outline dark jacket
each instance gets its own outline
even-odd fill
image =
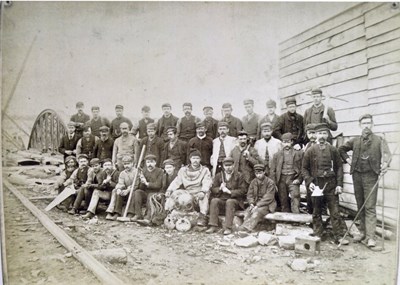
[[[164,193],[165,193],[171,183],[177,176],[178,171],[175,169],[173,174],[170,176],[166,173],[163,174],[162,179],[162,187],[161,192]]]
[[[303,120],[303,125],[306,126],[311,123],[315,124],[322,123],[327,123],[328,125],[330,130],[335,131],[338,129],[338,125],[336,119],[334,110],[330,107],[327,108],[327,114],[330,120],[329,124],[328,121],[322,117],[323,115],[323,111],[325,107],[322,103],[319,109],[319,118],[321,118],[317,121],[312,121],[311,117],[314,107],[312,106],[305,111]]]
[[[159,167],[162,163],[163,154],[164,146],[164,142],[161,138],[157,137],[155,137],[151,142],[147,136],[140,140],[139,149],[142,150],[144,145],[146,145],[146,148],[144,157],[149,154],[152,154],[156,156],[156,166]]]
[[[371,167],[374,172],[379,175],[382,161],[382,150],[383,152],[383,161],[388,163],[390,158],[390,151],[387,144],[385,140],[374,134],[370,134],[370,141],[368,144],[368,160]],[[360,158],[361,145],[363,144],[363,140],[361,136],[359,136],[347,141],[344,145],[340,146],[338,150],[340,154],[344,161],[349,157],[347,152],[351,150],[353,151],[352,158],[352,164],[350,170],[351,175]]]
[[[263,164],[263,160],[260,157],[258,153],[253,147],[249,147],[249,152],[250,154],[247,160],[243,155],[243,153],[240,149],[239,146],[235,146],[231,152],[230,155],[233,159],[235,164],[234,165],[234,172],[238,172],[242,173],[243,178],[246,182],[247,184],[251,184],[250,183],[255,176],[253,168],[255,164]]]
[[[121,123],[126,122],[128,125],[130,130],[132,129],[133,125],[130,119],[127,118],[123,116],[119,118],[117,117],[111,121],[110,132],[111,136],[114,140],[119,137],[121,136],[120,125]]]
[[[273,156],[272,168],[270,170],[270,177],[277,185],[280,180],[284,159],[284,150],[282,149]],[[289,152],[291,157],[293,160],[293,165],[295,173],[294,178],[299,180],[301,185],[303,180],[301,175],[302,165],[303,153],[302,151],[298,151],[291,148]]]
[[[170,117],[167,118],[163,116],[157,121],[157,136],[161,137],[164,141],[165,142],[169,141],[168,140],[168,137],[166,133],[167,128],[171,126],[176,127],[178,120],[178,118],[171,114]]]
[[[303,145],[304,130],[303,121],[303,117],[300,115],[296,113],[293,114],[294,118],[293,120],[287,111],[286,113],[280,116],[279,117],[276,123],[273,128],[273,136],[276,138],[281,140],[282,135],[285,133],[290,133],[293,135],[294,139],[294,145],[297,144]]]
[[[105,183],[103,183],[105,179],[106,181],[107,175],[108,174],[104,171],[102,171],[100,176],[98,178],[98,186],[96,189],[103,191],[111,192],[114,189],[118,182],[120,172],[119,171],[114,169],[111,173],[111,179],[109,182]]]
[[[218,120],[215,119],[211,117],[212,118],[208,118],[206,117],[203,121],[206,127],[206,135],[211,138],[214,139],[218,136]]]
[[[244,208],[244,202],[246,198],[247,189],[247,185],[243,179],[242,174],[234,171],[231,176],[229,180],[227,181],[224,170],[215,175],[211,190],[212,194],[212,197],[219,198],[224,200],[231,199],[235,199],[239,201],[239,204],[242,209]],[[221,183],[225,182],[227,187],[231,192],[231,194],[224,193],[220,189]]]
[[[210,167],[211,165],[210,159],[212,154],[213,146],[213,139],[207,136],[202,139],[198,138],[200,137],[195,136],[194,138],[190,139],[187,145],[187,164],[189,164],[189,156],[190,152],[194,149],[197,149],[201,154],[201,164]]]
[[[96,136],[99,137],[100,137],[100,130],[99,132],[100,127],[105,126],[110,127],[110,123],[108,119],[103,117],[99,117],[98,120],[94,120],[93,118],[88,122],[91,128],[91,133]]]
[[[239,131],[240,131],[243,129],[241,120],[238,118],[231,115],[232,116],[222,118],[220,122],[224,122],[228,123],[229,128],[229,132],[228,135],[233,137],[237,137]]]
[[[144,191],[153,192],[159,191],[163,188],[162,187],[163,170],[157,167],[151,172],[149,172],[146,167],[142,170],[142,174],[146,179],[149,184],[148,186],[147,186],[141,182],[140,177],[136,178],[139,179],[139,188],[137,189],[140,189]]]
[[[278,115],[274,114],[272,120],[270,119],[268,115],[266,115],[260,119],[260,121],[258,123],[257,134],[257,138],[260,139],[262,138],[261,133],[261,126],[262,124],[267,122],[271,123],[272,127],[273,128],[277,121],[279,117]]]
[[[64,152],[67,150],[72,150],[70,151],[76,150],[76,147],[78,142],[80,138],[77,134],[74,134],[73,138],[70,140],[68,134],[67,134],[63,136],[60,142],[59,148],[59,152],[62,154],[64,154],[64,159],[69,155]]]
[[[112,159],[112,156],[114,141],[110,136],[107,140],[103,141],[100,138],[97,142],[94,148],[94,156],[102,161],[103,160],[106,158]]]
[[[255,178],[251,181],[247,194],[247,201],[249,204],[253,204],[259,207],[263,207],[270,206],[271,204],[276,206],[275,195],[276,190],[276,186],[272,179],[265,176],[264,175],[264,179],[260,181],[259,179]],[[273,210],[275,210],[275,206]]]
[[[146,118],[143,118],[139,120],[138,125],[136,129],[132,129],[133,134],[136,135],[138,132],[138,138],[141,139],[145,138],[147,135],[147,125],[151,123],[154,123],[155,121],[154,119],[150,118],[144,119]]]
[[[169,142],[164,143],[163,157],[162,161],[166,160],[167,159],[172,159],[174,162],[176,169],[180,169],[182,165],[186,164],[187,147],[186,143],[178,139],[172,148],[170,148],[169,143]]]
[[[317,176],[318,166],[317,152],[320,144],[315,144],[308,149],[304,155],[302,166],[302,175],[307,187],[308,187],[311,182],[314,182]],[[338,150],[333,146],[327,143],[326,147],[330,148],[332,163],[333,161],[333,171],[335,174],[336,182],[337,186],[343,187],[343,164]]]

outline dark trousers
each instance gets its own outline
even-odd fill
[[[120,215],[122,215],[122,211],[123,205],[128,199],[129,197],[129,192],[126,196],[116,195],[116,202],[115,206],[114,213],[116,213]],[[132,204],[133,196],[131,199],[131,203],[128,205],[125,206],[128,207],[128,213],[133,215],[134,214],[133,203]],[[133,192],[132,196],[134,194]]]
[[[209,225],[212,226],[218,226],[218,218],[220,210],[225,210],[225,228],[228,229],[232,229],[233,221],[235,212],[239,207],[239,201],[235,199],[226,199],[228,200],[218,198],[214,198],[211,200],[210,209],[210,216]]]
[[[308,214],[312,214],[313,212],[313,207],[312,200],[313,200],[311,196],[312,194],[311,190],[308,188],[310,187],[306,187],[306,192],[307,190],[306,194],[307,210]]]
[[[288,212],[299,213],[300,199],[300,192],[299,185],[294,185],[292,184],[294,179],[294,174],[290,175],[286,175],[282,174],[278,183],[278,191],[279,199],[281,207],[281,212]],[[289,204],[289,192],[291,197]]]
[[[81,206],[83,200],[85,200],[85,206],[87,210],[87,208],[89,204],[93,193],[93,189],[89,189],[86,187],[81,186],[78,190],[76,198],[72,207],[78,210]]]
[[[148,198],[153,194],[157,192],[147,192],[143,190],[139,189],[138,189],[134,191],[133,195],[133,199],[131,200],[131,204],[128,208],[133,209],[133,213],[140,218],[143,218],[142,210],[142,206],[147,203]],[[146,219],[150,217],[146,215]]]
[[[353,181],[355,196],[357,204],[359,210],[365,202],[365,207],[360,213],[361,226],[361,230],[365,235],[367,239],[373,239],[375,235],[376,224],[377,222],[376,217],[377,189],[372,193],[368,200],[365,201],[369,194],[374,190],[373,187],[377,181],[379,176],[372,171],[366,172],[359,172],[355,171],[353,174]]]

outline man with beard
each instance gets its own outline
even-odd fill
[[[124,202],[128,199],[130,191],[133,189],[137,189],[139,185],[139,179],[136,179],[135,183],[136,184],[132,186],[135,175],[138,170],[134,167],[133,160],[130,156],[124,156],[122,159],[124,170],[120,173],[117,184],[112,192],[111,196],[110,203],[106,211],[108,214],[105,220],[117,220],[118,217],[122,215],[122,210]],[[128,207],[128,212],[127,217],[131,219],[134,215],[133,203],[125,206]]]
[[[111,159],[107,158],[103,162],[103,170],[99,172],[96,176],[97,184],[92,185],[93,189],[94,189],[89,205],[87,209],[87,213],[82,217],[85,219],[91,219],[96,214],[96,210],[100,199],[106,201],[110,201],[112,191],[116,186],[118,182],[119,176],[119,171],[113,168],[113,165]]]
[[[92,134],[98,137],[100,137],[100,129],[103,125],[104,126],[110,127],[110,124],[109,120],[99,115],[100,111],[100,107],[96,106],[94,106],[91,108],[92,114],[92,118],[88,123],[88,124],[91,128],[92,132]]]
[[[162,185],[162,193],[165,193],[169,186],[176,177],[178,172],[175,167],[174,162],[172,159],[168,159],[163,162],[163,164],[165,173],[163,174]]]
[[[129,133],[129,127],[128,123],[124,122],[120,126],[121,136],[116,139],[114,143],[112,159],[113,163],[117,165],[119,170],[123,170],[122,159],[125,156],[132,156],[134,164],[136,164],[138,158],[139,152],[139,144],[137,139],[133,135]]]
[[[347,240],[342,239],[346,228],[339,211],[339,196],[342,192],[343,182],[343,169],[342,162],[338,150],[333,146],[326,142],[329,134],[329,127],[325,124],[318,124],[315,128],[317,140],[317,144],[313,145],[304,155],[302,166],[302,174],[307,186],[312,192],[317,191],[312,197],[313,211],[313,225],[314,235],[320,237],[323,241],[325,238],[322,220],[322,210],[325,203],[329,210],[335,242],[345,245],[349,243]]]
[[[210,160],[212,152],[213,142],[212,138],[211,138],[207,136],[205,130],[206,132],[205,126],[203,122],[200,122],[196,124],[196,136],[189,140],[189,142],[187,146],[188,154],[187,152],[187,157],[189,157],[189,153],[194,149],[197,149],[201,154],[201,164],[207,167],[211,170],[211,165]]]
[[[114,140],[110,137],[109,132],[109,127],[105,126],[103,126],[99,128],[100,134],[100,138],[97,142],[94,149],[94,157],[98,158],[100,161],[104,161],[106,159],[112,159],[112,153],[114,144]]]
[[[232,113],[232,105],[229,103],[224,103],[222,106],[222,113],[223,117],[220,122],[225,122],[228,124],[229,134],[229,135],[233,137],[237,137],[238,132],[242,130],[243,129],[242,124],[242,123],[239,118],[233,116]]]
[[[73,156],[68,156],[65,160],[65,170],[61,173],[60,177],[57,181],[58,190],[58,194],[59,194],[65,189],[66,185],[64,185],[64,182],[66,182],[77,168],[77,162],[75,157]],[[59,209],[65,211],[67,210],[66,206],[66,202],[64,202],[56,207]]]
[[[185,116],[179,119],[177,123],[177,135],[182,141],[187,142],[196,135],[196,123],[200,122],[201,120],[195,116],[192,115],[192,104],[190,103],[184,103],[183,106],[183,111],[185,115]]]
[[[205,233],[213,233],[218,231],[218,218],[220,209],[225,211],[225,226],[224,235],[228,235],[232,233],[233,222],[235,211],[240,208],[244,210],[244,201],[246,197],[247,190],[247,186],[241,174],[234,171],[234,160],[228,156],[223,162],[223,171],[217,174],[215,178],[211,189],[213,197],[210,206],[210,220],[208,224],[210,227]]]
[[[238,144],[232,150],[230,154],[234,161],[234,171],[242,174],[243,178],[248,186],[253,179],[254,179],[254,175],[253,166],[259,164],[263,162],[260,158],[257,151],[249,144],[249,140],[248,135],[245,131],[240,131],[237,138]]]
[[[300,184],[302,183],[301,168],[303,155],[302,151],[294,150],[292,144],[293,142],[291,133],[282,134],[282,141],[283,149],[276,153],[273,157],[273,161],[271,171],[271,178],[277,186],[281,208],[281,212],[286,212],[299,213],[300,201]],[[291,204],[289,207],[289,195],[290,197]]]
[[[268,177],[272,166],[273,157],[276,153],[282,149],[282,142],[276,138],[272,137],[272,126],[270,122],[266,122],[260,125],[261,133],[261,139],[257,140],[254,146],[258,153],[260,158],[261,158],[265,167],[265,172]]]
[[[145,152],[145,156],[149,154],[151,154],[155,155],[156,159],[156,166],[159,167],[162,160],[164,147],[164,142],[161,138],[156,136],[156,125],[153,123],[149,123],[146,127],[147,136],[141,139],[139,147],[140,150],[143,149],[143,146],[146,146]]]
[[[142,115],[142,119],[140,119],[137,125],[132,130],[133,135],[135,135],[135,137],[138,133],[138,138],[141,139],[145,138],[147,135],[147,128],[148,124],[153,123],[156,121],[150,117],[150,112],[151,110],[149,106],[143,106],[141,110]]]
[[[114,140],[122,135],[120,128],[121,124],[123,123],[127,123],[128,125],[128,130],[131,130],[133,125],[130,119],[127,118],[123,116],[124,107],[121,105],[116,105],[115,110],[116,114],[116,118],[111,121],[111,126],[110,128],[111,136],[113,139]]]
[[[213,116],[213,108],[210,106],[205,106],[203,109],[203,113],[205,117],[205,118],[203,121],[204,124],[206,129],[206,135],[211,138],[214,139],[217,137],[218,133],[218,120],[214,119]]]
[[[366,114],[360,117],[359,121],[359,125],[362,130],[361,136],[356,137],[350,140],[339,148],[339,152],[342,158],[351,166],[350,171],[353,181],[354,191],[358,209],[365,203],[365,208],[360,212],[361,226],[361,234],[353,239],[356,243],[365,239],[367,247],[376,247],[375,237],[376,221],[376,206],[378,190],[372,187],[376,184],[380,174],[381,175],[387,171],[391,154],[386,141],[372,132],[374,124],[372,115]],[[351,159],[346,152],[353,151]],[[370,195],[371,191],[373,192],[367,201],[366,198]]]
[[[95,136],[91,133],[91,127],[89,126],[84,126],[83,129],[83,134],[82,138],[78,141],[76,149],[76,155],[85,154],[87,155],[89,160],[91,160],[94,156],[94,152],[95,146],[98,142],[99,138]]]
[[[255,142],[257,138],[257,133],[258,123],[260,119],[260,115],[256,114],[254,111],[254,100],[250,99],[246,99],[245,101],[244,99],[244,105],[247,115],[242,118],[242,123],[244,131],[246,131],[251,139]]]
[[[82,136],[82,129],[83,127],[90,119],[89,115],[85,114],[83,110],[84,106],[83,102],[78,102],[77,101],[76,106],[77,113],[71,116],[70,121],[75,123],[76,131],[77,136],[80,137]]]
[[[305,129],[308,142],[304,147],[303,149],[304,153],[315,144],[316,144],[316,137],[315,128],[316,124],[310,124],[306,125]],[[307,205],[307,212],[310,214],[314,213],[313,212],[312,200],[311,195],[312,193],[308,186],[307,188],[306,186],[307,195],[306,193]]]
[[[303,117],[296,113],[296,102],[295,98],[290,98],[286,100],[287,109],[288,111],[280,116],[279,117],[276,123],[273,127],[274,131],[273,136],[281,140],[282,134],[287,133],[291,133],[293,137],[294,143],[294,148],[297,150],[301,149],[303,142],[303,135],[304,131],[303,122]]]
[[[212,167],[213,167],[212,172],[213,177],[222,170],[222,163],[225,158],[230,154],[231,150],[235,147],[236,143],[236,138],[228,135],[229,130],[227,122],[218,122],[218,130],[219,136],[213,140],[213,150],[212,155],[210,159]]]
[[[67,125],[67,134],[65,134],[62,138],[58,149],[60,153],[64,155],[64,161],[68,156],[75,155],[76,155],[76,148],[78,141],[80,138],[76,135],[75,130],[76,130],[74,122],[69,122]]]
[[[185,164],[186,162],[187,148],[187,144],[178,138],[176,134],[177,130],[176,127],[169,127],[166,131],[167,135],[169,139],[169,142],[166,142],[164,146],[163,155],[164,155],[163,160],[169,159],[173,160],[176,167],[179,168]]]
[[[201,159],[201,155],[199,151],[195,150],[189,154],[190,164],[187,166],[183,166],[179,171],[177,177],[173,181],[168,188],[166,193],[166,197],[169,197],[173,191],[179,189],[182,185],[184,190],[186,190],[193,196],[197,210],[201,211],[199,217],[197,221],[197,225],[202,226],[206,226],[207,222],[206,218],[209,206],[209,196],[210,188],[212,184],[212,180],[210,172],[208,168],[201,165],[200,163]]]
[[[169,138],[166,132],[169,127],[176,127],[178,120],[178,118],[174,116],[171,112],[171,105],[168,103],[164,103],[163,105],[162,103],[162,108],[163,116],[158,120],[157,125],[157,136],[162,138],[164,142],[168,142]]]
[[[144,169],[140,172],[140,182],[138,188],[134,189],[133,198],[131,202],[133,205],[135,216],[130,220],[134,222],[141,220],[140,221],[144,224],[150,225],[150,208],[147,202],[147,211],[145,219],[143,221],[142,209],[142,205],[153,195],[157,193],[161,192],[162,184],[163,173],[162,169],[156,167],[156,156],[150,154],[145,157],[145,165]]]
[[[266,103],[267,110],[267,114],[263,117],[262,117],[258,123],[258,130],[257,132],[258,136],[256,137],[261,138],[262,138],[262,133],[261,135],[262,129],[262,125],[265,123],[270,123],[272,127],[275,125],[278,119],[278,115],[275,113],[276,109],[276,102],[273,100],[269,99]]]

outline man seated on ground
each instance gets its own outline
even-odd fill
[[[212,197],[210,208],[210,220],[208,224],[210,227],[205,233],[215,233],[218,229],[218,220],[219,210],[225,209],[225,226],[224,235],[232,234],[232,228],[235,211],[240,208],[244,210],[244,201],[246,197],[247,185],[240,172],[234,172],[234,160],[228,156],[223,162],[223,171],[217,174],[215,178],[211,189],[213,198]]]
[[[77,190],[77,196],[74,202],[72,209],[67,213],[72,214],[78,214],[83,200],[85,200],[85,211],[88,206],[92,196],[93,190],[97,187],[102,174],[101,164],[99,159],[95,158],[90,160],[90,164],[91,168],[88,169],[88,173],[86,182]]]
[[[61,173],[60,177],[57,181],[58,190],[58,194],[60,194],[65,188],[64,182],[66,182],[77,168],[77,162],[75,157],[73,156],[68,156],[65,160],[65,170]],[[58,209],[66,211],[67,209],[64,201],[63,203],[57,206]]]
[[[83,135],[79,140],[76,147],[76,155],[85,154],[87,155],[89,160],[90,160],[95,157],[94,155],[96,142],[97,144],[99,139],[99,138],[91,133],[91,127],[89,126],[85,126],[81,129],[83,130]]]
[[[145,157],[145,165],[144,169],[140,172],[140,182],[137,188],[136,187],[133,194],[133,198],[131,202],[130,208],[133,207],[135,216],[130,220],[134,222],[139,220],[143,220],[142,206],[148,199],[152,195],[156,193],[161,191],[162,183],[163,172],[161,168],[156,167],[156,155],[150,154]],[[147,211],[146,219],[150,225],[149,216],[149,211]],[[149,210],[148,206],[146,210]]]
[[[265,174],[263,164],[256,164],[254,168],[256,178],[254,178],[250,184],[247,194],[247,202],[249,203],[249,207],[247,208],[243,224],[238,229],[250,232],[254,230],[259,223],[263,220],[266,214],[275,212],[276,206],[275,196],[276,186],[272,179],[268,178]]]
[[[79,166],[72,174],[69,179],[66,180],[63,184],[64,187],[70,186],[75,188],[77,192],[83,187],[87,180],[88,176],[89,167],[88,166],[88,159],[87,155],[83,154],[81,154],[78,158],[78,162]],[[73,195],[65,200],[64,204],[67,208],[68,209],[70,205],[74,202],[76,195]],[[75,214],[75,210],[73,213],[70,214]]]
[[[176,177],[178,172],[175,167],[174,162],[172,159],[168,159],[163,162],[163,164],[165,173],[163,174],[162,183],[162,193],[165,193],[169,186]]]
[[[96,175],[97,179],[97,185],[93,185],[94,189],[89,205],[87,209],[87,213],[82,217],[85,219],[90,219],[96,214],[96,210],[100,199],[107,201],[110,201],[112,191],[116,186],[118,182],[119,176],[119,171],[113,168],[112,160],[108,158],[103,161],[103,171],[99,171],[99,175]]]
[[[110,203],[106,211],[109,214],[106,216],[106,220],[115,220],[122,215],[122,210],[124,201],[128,199],[130,191],[138,187],[139,183],[139,179],[136,179],[135,185],[132,187],[133,181],[137,171],[138,170],[134,167],[133,160],[130,156],[126,156],[121,159],[125,170],[120,173],[117,184],[112,192],[111,196]],[[133,207],[129,207],[131,206],[127,204],[128,210],[127,218],[133,217],[134,213]]]
[[[207,223],[206,218],[208,212],[209,204],[209,200],[210,188],[212,184],[212,180],[210,172],[208,168],[201,165],[201,155],[199,151],[195,150],[189,154],[190,165],[184,166],[179,170],[177,177],[173,181],[168,188],[166,193],[166,197],[170,196],[172,192],[178,189],[182,186],[184,190],[186,190],[193,196],[195,203],[196,208],[200,210],[200,214],[197,223],[200,226],[206,226]]]

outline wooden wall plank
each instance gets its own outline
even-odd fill
[[[389,64],[395,62],[397,62],[400,57],[400,49],[397,50],[392,52],[391,52],[375,57],[368,59],[368,64],[370,69],[381,66]]]
[[[377,132],[386,132],[384,133],[391,132],[400,132],[400,125],[396,124],[391,124],[387,125],[375,125],[374,130]]]
[[[372,46],[367,48],[367,54],[368,58],[373,58],[373,57],[388,53],[399,49],[400,45],[400,38],[398,38],[381,44]]]
[[[400,9],[395,9],[391,8],[391,3],[385,3],[380,6],[365,13],[365,27],[369,27],[376,24],[384,21],[400,13]]]
[[[400,123],[400,117],[399,112],[392,112],[394,113],[390,113],[374,115],[374,122],[376,125],[391,124],[395,124]]]
[[[386,32],[388,32],[399,28],[400,26],[400,14],[397,14],[397,15],[382,22],[376,24],[367,28],[366,29],[366,39],[370,39]]]
[[[363,23],[359,25],[351,28],[350,29],[321,41],[313,44],[287,56],[288,57],[281,58],[279,62],[279,68],[291,65],[295,63],[317,55],[335,48],[345,44],[349,42],[365,36],[364,24]]]
[[[400,101],[400,93],[396,93],[398,94],[394,94],[385,96],[376,97],[374,98],[369,98],[369,104],[373,105],[374,104],[380,104],[389,102],[394,103],[395,101]],[[397,103],[399,102],[395,102]]]
[[[399,57],[399,61],[386,65],[370,69],[369,68],[369,73],[368,77],[371,79],[376,78],[387,75],[395,74],[396,72],[400,77],[400,59]],[[400,38],[399,40],[399,45],[400,43]]]
[[[396,94],[400,92],[400,84],[394,84],[396,85],[392,85],[384,87],[378,89],[368,90],[368,96],[370,99],[373,98],[377,98],[382,97],[388,95]]]
[[[371,78],[368,82],[368,88],[370,89],[374,89],[392,85],[399,84],[400,82],[400,73],[395,73],[397,74],[392,74],[376,78]]]
[[[386,33],[381,34],[373,38],[367,40],[367,46],[369,47],[389,41],[400,38],[400,28]]]

